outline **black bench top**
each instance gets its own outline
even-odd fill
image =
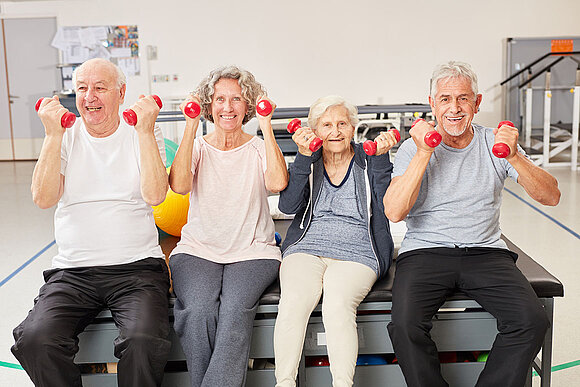
[[[502,236],[510,250],[518,254],[517,266],[528,280],[539,298],[561,297],[565,294],[562,283],[539,264],[504,236]],[[391,293],[396,267],[395,262],[389,269],[388,274],[375,283],[373,287],[363,302],[390,302],[393,298]],[[278,280],[266,289],[259,303],[264,305],[271,304],[278,304],[280,296],[280,291]],[[179,239],[169,235],[163,235],[160,239],[160,244],[167,257]],[[457,293],[451,298],[456,299],[467,299],[462,293]]]

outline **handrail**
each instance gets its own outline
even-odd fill
[[[513,74],[500,83],[500,87],[501,86],[508,82],[533,66],[549,56],[562,56],[562,60],[564,57],[564,55],[573,55],[580,54],[580,51],[573,51],[571,52],[549,52],[534,61],[528,65],[517,72]],[[545,67],[540,73],[540,74],[546,70]],[[528,79],[525,83],[529,82]]]
[[[517,89],[520,89],[532,81],[546,71],[550,71],[551,67],[558,63],[564,59],[564,57],[560,57],[547,66],[542,69],[537,73],[519,84]]]

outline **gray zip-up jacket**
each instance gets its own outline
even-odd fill
[[[388,153],[380,156],[369,156],[365,154],[362,145],[351,142],[355,153],[354,162],[365,171],[365,192],[360,188],[358,195],[361,201],[366,197],[367,219],[368,229],[373,251],[378,264],[380,278],[386,273],[391,263],[394,247],[387,218],[384,213],[383,197],[390,183],[393,166],[390,161]],[[294,219],[287,232],[286,237],[282,245],[282,253],[291,245],[296,243],[305,235],[312,219],[312,209],[317,200],[320,193],[324,176],[324,169],[321,149],[310,156],[305,156],[298,153],[294,162],[289,167],[289,182],[287,188],[281,192],[278,206],[280,211],[286,214],[295,214]]]

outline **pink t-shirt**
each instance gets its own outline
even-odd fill
[[[236,149],[225,151],[219,150],[209,144],[202,138],[195,138],[192,161],[193,180],[187,224],[183,227],[180,241],[170,255],[184,253],[197,256],[221,264],[225,264],[254,259],[272,259],[281,260],[280,250],[275,243],[275,228],[269,209],[264,178],[266,167],[265,145],[262,139],[255,137]]]

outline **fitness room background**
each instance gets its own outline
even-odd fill
[[[379,0],[345,1],[208,1],[65,0],[59,1],[0,1],[1,32],[0,53],[0,241],[0,386],[33,386],[10,352],[13,328],[25,317],[43,281],[41,271],[49,267],[55,251],[53,220],[54,208],[42,211],[33,205],[30,192],[31,173],[45,133],[33,109],[36,98],[62,92],[65,97],[69,69],[63,61],[67,54],[51,45],[57,32],[72,27],[100,27],[135,26],[137,51],[119,56],[129,72],[124,110],[142,94],[158,94],[165,103],[164,110],[172,111],[212,68],[234,63],[253,72],[279,107],[307,107],[320,96],[337,93],[357,105],[427,104],[429,78],[435,65],[452,59],[470,62],[478,75],[483,101],[475,122],[492,127],[504,119],[512,119],[520,129],[520,141],[524,141],[525,117],[530,113],[535,159],[559,180],[562,197],[558,207],[545,207],[531,200],[520,186],[508,180],[503,197],[501,223],[503,234],[561,281],[566,295],[555,300],[551,385],[566,387],[579,385],[580,373],[579,289],[580,267],[577,262],[580,245],[580,197],[576,146],[569,128],[573,120],[577,60],[580,56],[550,56],[532,68],[538,75],[528,93],[525,81],[526,72],[502,86],[502,80],[549,52],[564,47],[580,52],[580,2],[575,0],[451,1],[388,2]],[[550,78],[551,115],[548,124],[552,146],[542,139],[546,101],[546,78]],[[179,144],[183,123],[174,121],[161,125],[166,137]],[[246,129],[255,133],[258,124],[253,120]],[[560,57],[549,73],[541,70]],[[540,386],[540,377],[533,376],[533,386]]]

